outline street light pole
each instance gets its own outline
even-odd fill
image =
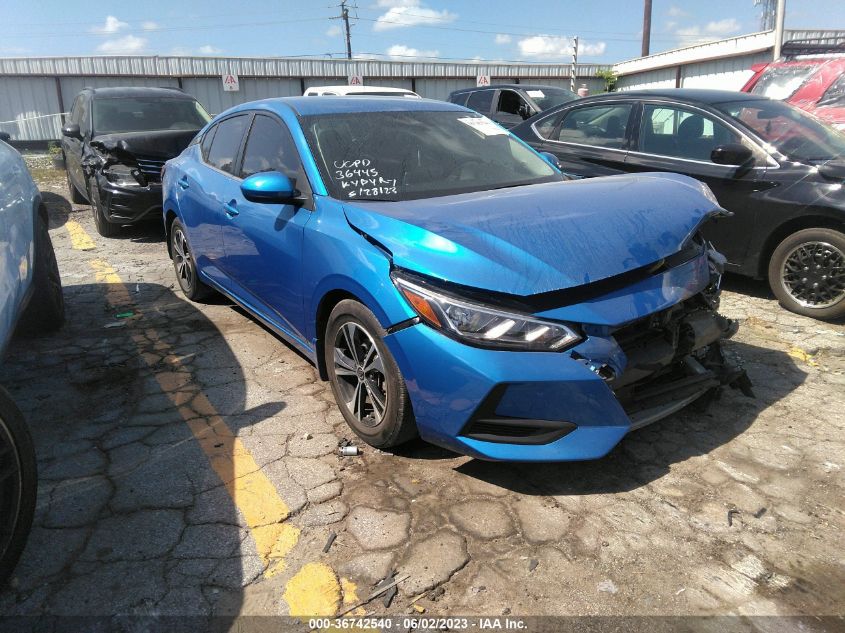
[[[644,0],[644,9],[643,24],[642,41],[641,56],[644,57],[648,56],[650,51],[650,37],[652,13],[652,0]]]

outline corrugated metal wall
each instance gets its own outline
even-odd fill
[[[740,90],[753,73],[750,69],[753,64],[771,61],[771,52],[762,52],[713,60],[686,64],[680,67],[680,86],[687,88],[699,88],[733,90]],[[627,90],[676,87],[677,66],[663,68],[619,77],[617,90]]]
[[[509,83],[518,77],[521,82],[569,87],[570,64],[534,64],[471,62],[414,62],[358,59],[354,60],[291,58],[243,58],[116,56],[104,57],[0,58],[0,121],[15,121],[0,126],[17,140],[46,140],[59,138],[61,121],[57,82],[65,110],[70,110],[75,95],[84,87],[131,86],[178,86],[181,79],[183,89],[194,96],[213,114],[243,102],[270,97],[300,95],[304,86],[345,84],[349,75],[363,75],[365,84],[415,89],[423,97],[445,100],[453,90],[475,86],[476,75],[490,75],[494,81]],[[580,63],[578,67],[578,86],[586,82],[592,93],[602,90],[603,83],[594,76],[597,71],[609,66]],[[240,91],[223,93],[221,75],[232,72],[239,75]],[[45,118],[26,121],[20,119],[45,115]]]
[[[282,78],[239,78],[239,91],[227,92],[222,91],[222,82],[220,78],[199,77],[182,79],[183,90],[192,95],[206,108],[209,113],[217,114],[235,105],[249,101],[274,97],[296,96],[301,94],[300,80],[296,79]]]
[[[61,118],[55,79],[42,77],[0,77],[0,126],[0,130],[9,133],[13,139],[30,140],[53,139],[59,138],[61,123]]]

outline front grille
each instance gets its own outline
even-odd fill
[[[161,176],[161,171],[166,161],[165,159],[140,156],[136,156],[136,161],[141,172],[150,182],[160,182]]]

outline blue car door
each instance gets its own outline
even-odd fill
[[[187,227],[197,263],[203,273],[227,290],[231,290],[230,281],[220,267],[224,256],[222,230],[229,220],[227,202],[239,193],[240,179],[236,177],[235,171],[244,136],[252,117],[249,112],[224,119],[208,130],[202,139],[196,160],[187,161],[183,173],[178,175],[177,184],[180,204]]]
[[[253,202],[246,200],[239,189],[228,191],[224,202],[229,212],[222,230],[225,255],[222,266],[238,296],[248,303],[262,316],[305,345],[302,290],[302,251],[304,228],[312,214],[307,207],[286,204]],[[237,174],[242,179],[261,172],[276,171],[288,175],[306,198],[310,198],[310,188],[293,140],[286,126],[277,117],[267,114],[255,114],[244,147]]]

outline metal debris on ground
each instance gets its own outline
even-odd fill
[[[358,603],[352,605],[335,616],[337,617],[341,617],[361,607],[397,585],[410,577],[411,575],[407,574],[396,579],[391,583],[379,589],[377,589],[366,598]]]
[[[323,553],[327,553],[331,547],[335,540],[337,536],[336,532],[332,531],[329,535],[326,543],[323,549]]]
[[[395,585],[394,578],[396,574],[396,570],[392,571],[376,585],[375,590],[379,590],[384,588],[388,589],[385,594],[382,601],[385,608],[388,608],[398,592],[398,590]]]
[[[741,514],[740,510],[736,509],[730,509],[727,513],[727,522],[729,527],[732,527],[733,521],[733,516],[734,514],[738,515]]]
[[[344,446],[339,448],[339,454],[341,457],[352,456],[356,456],[360,455],[360,451],[358,447],[353,445]]]

